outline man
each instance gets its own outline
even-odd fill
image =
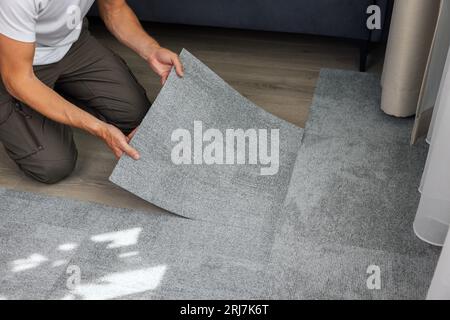
[[[1,75],[0,90],[0,139],[12,160],[29,176],[43,183],[56,183],[69,175],[75,167],[77,155],[71,127],[80,128],[104,140],[118,158],[125,153],[137,160],[139,153],[128,144],[133,134],[150,107],[145,91],[138,83],[123,60],[100,44],[88,31],[83,19],[95,0],[0,0],[0,71]],[[100,15],[110,32],[121,42],[139,54],[160,77],[163,85],[174,65],[178,75],[183,76],[182,66],[176,54],[159,46],[157,42],[144,31],[136,16],[124,0],[97,0]],[[76,105],[68,101],[76,101]]]

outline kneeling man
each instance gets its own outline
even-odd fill
[[[125,153],[135,159],[139,158],[139,153],[128,144],[135,130],[151,106],[144,90],[121,58],[100,44],[88,31],[85,16],[95,0],[0,0],[0,139],[12,160],[29,176],[43,183],[56,183],[69,175],[75,167],[77,154],[71,127],[80,128],[104,140],[114,154],[118,157]],[[97,0],[100,15],[109,30],[117,39],[140,55],[161,78],[163,84],[174,66],[179,76],[183,75],[182,66],[176,54],[162,47],[144,31],[136,16],[124,0]]]

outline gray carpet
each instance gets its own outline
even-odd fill
[[[188,219],[172,215],[161,209],[145,212],[111,208],[95,204],[0,189],[0,299],[36,298],[69,299],[166,299],[171,298],[236,299],[255,298],[286,299],[407,299],[424,298],[440,251],[413,237],[412,224],[419,196],[417,190],[426,153],[426,146],[409,147],[408,140],[412,119],[392,119],[379,111],[379,78],[373,75],[333,70],[322,70],[308,126],[292,172],[283,209],[267,219],[233,216],[229,219],[215,213],[210,215],[207,211]],[[368,290],[366,286],[368,265],[377,265],[381,268],[382,290]],[[66,272],[68,265],[77,266],[81,269],[81,282],[73,291],[66,288],[69,276]]]
[[[261,228],[247,229],[191,220],[177,217],[160,210],[145,212],[111,208],[99,205],[6,190],[1,190],[0,198],[2,216],[0,225],[1,243],[1,268],[0,295],[9,299],[16,298],[86,299],[139,298],[211,298],[262,297],[265,293],[264,273],[269,256],[273,234]],[[75,291],[68,290],[66,285],[69,277],[65,271],[69,265],[80,266],[82,283]]]
[[[440,250],[426,244],[415,237],[412,226],[419,201],[418,187],[426,158],[427,146],[424,142],[416,146],[409,146],[409,140],[414,119],[399,119],[388,116],[379,109],[381,92],[378,75],[325,69],[321,72],[303,142],[293,173],[285,202],[284,212],[278,225],[271,257],[275,264],[281,279],[275,290],[281,297],[314,299],[318,297],[334,299],[348,298],[365,299],[420,299],[425,297],[436,265]],[[373,291],[367,289],[365,281],[368,276],[366,272],[369,265],[380,266],[382,278],[382,289]]]
[[[135,161],[126,156],[120,160],[110,179],[114,183],[140,197],[171,212],[187,217],[199,220],[218,222],[241,226],[259,225],[270,222],[276,212],[280,212],[303,135],[303,130],[264,111],[239,94],[206,66],[184,49],[180,55],[185,69],[185,78],[179,78],[173,70],[167,82],[155,101],[131,143],[141,154],[141,160]],[[171,159],[172,149],[177,143],[171,141],[172,132],[178,129],[187,129],[194,138],[194,121],[202,121],[204,133],[209,128],[220,130],[224,137],[227,129],[263,129],[268,130],[269,138],[271,129],[279,129],[279,172],[273,175],[261,175],[261,168],[268,167],[259,163],[255,165],[222,164],[178,165],[174,164]],[[234,144],[234,154],[238,153],[237,144]],[[193,157],[195,152],[192,144],[191,153]]]

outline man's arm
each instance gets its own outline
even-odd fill
[[[174,66],[178,75],[183,77],[183,67],[177,55],[169,50],[160,47],[157,41],[146,33],[135,14],[127,4],[125,0],[97,0],[100,14],[105,24],[112,34],[121,42],[130,48],[147,61],[150,66],[161,78],[162,85],[166,81],[172,67]]]
[[[33,60],[35,52],[35,44],[17,41],[0,34],[0,72],[3,83],[8,92],[17,99],[23,102],[41,114],[54,121],[85,130],[96,136],[102,138],[113,151],[118,158],[125,152],[136,160],[139,157],[138,152],[128,145],[128,140],[119,129],[103,122],[69,102],[39,80],[35,75],[33,69]]]

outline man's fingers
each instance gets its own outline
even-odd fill
[[[185,76],[184,75],[184,69],[182,64],[178,56],[179,55],[174,54],[173,55],[172,59],[171,59],[176,71],[177,75],[181,77]]]
[[[138,129],[139,128],[135,128],[127,137],[127,141],[128,143],[132,140]]]
[[[168,77],[170,73],[170,71],[166,72],[165,72],[161,74],[161,84],[164,85],[167,80]]]
[[[117,159],[120,159],[123,154],[123,151],[119,149],[114,149],[113,151]]]
[[[140,157],[140,156],[136,149],[135,149],[128,144],[129,138],[123,134],[120,130],[115,127],[111,125],[106,125],[107,131],[103,138],[107,144],[113,152],[116,157],[119,158],[125,153],[137,161]],[[136,130],[136,128],[129,136],[133,136]]]
[[[140,156],[137,150],[132,147],[127,143],[124,143],[122,146],[122,150],[128,155],[135,160],[139,160]]]

